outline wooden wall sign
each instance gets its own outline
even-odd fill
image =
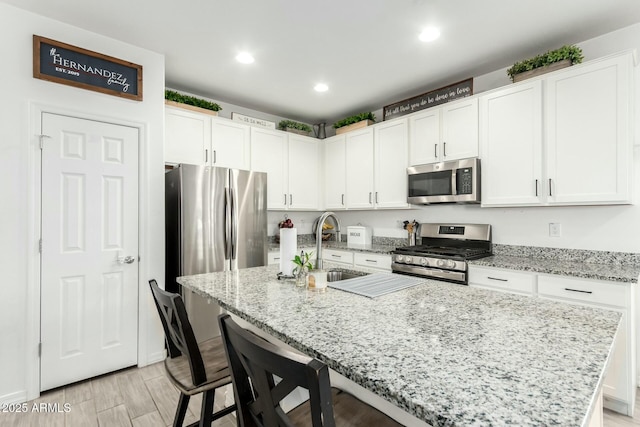
[[[259,119],[243,115],[238,113],[232,112],[232,120],[247,124],[251,126],[260,127],[268,129],[275,129],[275,122],[268,121],[263,119]]]
[[[383,107],[383,120],[387,120],[405,115],[441,104],[460,98],[473,95],[473,77],[423,94]]]
[[[33,74],[34,78],[50,81],[121,97],[139,101],[142,101],[142,66],[126,61],[57,41],[34,35],[33,40]]]

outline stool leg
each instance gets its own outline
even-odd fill
[[[215,389],[204,391],[203,400],[202,398],[201,416],[199,426],[202,427],[210,427],[213,421],[213,411],[214,403]]]
[[[190,396],[181,393],[173,424],[174,427],[182,427],[190,399]]]

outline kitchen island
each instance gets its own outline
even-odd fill
[[[292,282],[276,280],[277,265],[178,278],[179,283],[199,294],[215,301],[230,312],[297,350],[321,360],[338,373],[419,419],[433,426],[502,425],[535,426],[587,426],[598,403],[601,386],[621,316],[618,312],[571,305],[429,280],[420,285],[373,299],[332,289],[322,294],[295,287]]]

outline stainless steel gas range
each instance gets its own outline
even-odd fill
[[[468,272],[467,261],[481,258],[492,255],[491,226],[484,224],[441,224],[428,223],[420,225],[419,236],[422,240],[421,244],[414,246],[398,247],[392,254],[392,272],[447,281],[462,284],[468,284]]]

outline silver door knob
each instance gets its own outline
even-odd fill
[[[135,257],[133,256],[127,256],[125,257],[118,257],[117,260],[119,264],[130,264],[134,263],[135,259]]]

